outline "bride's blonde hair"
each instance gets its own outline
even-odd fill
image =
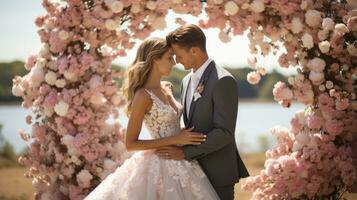
[[[136,54],[135,60],[127,70],[125,74],[125,78],[122,89],[123,94],[126,101],[125,110],[126,115],[130,115],[132,102],[135,92],[139,89],[143,87],[148,79],[153,67],[153,61],[162,57],[164,53],[165,53],[171,48],[167,44],[165,39],[157,38],[153,38],[144,41],[139,47]]]

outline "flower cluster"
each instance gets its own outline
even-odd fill
[[[17,76],[13,79],[12,93],[23,98],[22,106],[33,110],[36,117],[26,116],[26,122],[32,125],[31,133],[19,132],[20,136],[31,144],[28,152],[19,158],[19,162],[32,167],[26,176],[33,179],[32,183],[36,189],[35,199],[81,199],[88,193],[116,167],[120,165],[129,155],[125,150],[123,140],[125,129],[117,122],[109,125],[106,121],[110,115],[118,117],[118,107],[124,103],[113,78],[123,73],[111,70],[110,65],[114,58],[126,55],[126,51],[134,46],[136,39],[145,39],[155,30],[163,30],[166,26],[165,16],[170,9],[179,14],[189,14],[198,17],[204,10],[208,18],[200,21],[201,28],[220,28],[219,37],[222,42],[229,42],[232,36],[248,33],[250,51],[254,56],[247,61],[254,70],[248,74],[247,80],[252,84],[257,84],[266,73],[264,66],[257,66],[258,55],[277,54],[281,48],[285,48],[285,52],[280,55],[278,60],[281,67],[296,67],[298,74],[288,79],[288,83],[278,82],[273,89],[274,99],[284,107],[289,107],[293,101],[305,104],[308,108],[298,113],[291,121],[291,130],[278,127],[271,130],[278,139],[277,147],[266,152],[267,159],[265,168],[260,175],[247,179],[243,188],[254,191],[253,199],[314,199],[333,196],[342,192],[356,181],[356,155],[357,128],[356,75],[357,49],[356,45],[357,29],[357,5],[355,0],[340,1],[316,0],[211,0],[204,1],[188,0],[151,0],[147,1],[111,0],[68,0],[64,1],[42,0],[46,13],[36,18],[35,23],[39,28],[38,33],[43,44],[38,54],[29,56],[24,67],[30,72],[23,77]],[[177,18],[175,22],[181,25],[187,23],[181,18]]]

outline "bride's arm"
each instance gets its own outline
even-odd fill
[[[205,136],[202,134],[200,134],[189,132],[191,130],[185,130],[178,134],[174,136],[167,137],[158,139],[146,140],[141,140],[138,138],[141,131],[142,127],[143,120],[146,112],[151,108],[152,104],[150,96],[143,90],[139,90],[134,96],[131,108],[132,107],[126,132],[125,144],[128,151],[155,149],[166,146],[182,144],[194,144],[198,145],[205,141]]]

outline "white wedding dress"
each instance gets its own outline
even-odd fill
[[[149,150],[145,151],[140,151],[136,152],[112,173],[107,176],[84,200],[197,200],[201,199],[208,200],[219,200],[219,197],[203,171],[197,161],[177,160],[169,160],[163,159],[154,154],[154,150]],[[170,105],[164,103],[156,96],[151,91],[147,90],[150,95],[153,102],[151,110],[145,115],[144,122],[152,138],[154,139],[171,136],[180,132],[180,123],[179,119],[182,108],[178,114]]]

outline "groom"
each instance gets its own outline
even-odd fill
[[[182,103],[184,107],[183,114],[183,120],[186,128],[194,127],[193,131],[203,133],[207,135],[207,140],[203,143],[199,145],[188,145],[181,147],[177,147],[171,146],[158,150],[157,154],[165,158],[179,160],[183,159],[190,160],[194,159],[198,161],[218,194],[222,200],[232,200],[234,197],[234,184],[241,179],[250,175],[241,159],[236,146],[235,137],[235,128],[237,116],[238,102],[238,87],[235,78],[227,71],[223,68],[217,66],[213,60],[209,58],[206,49],[206,38],[202,30],[197,25],[184,25],[170,33],[166,38],[167,42],[172,48],[175,54],[177,63],[181,63],[187,71],[191,68],[191,72],[182,80],[181,91]]]

